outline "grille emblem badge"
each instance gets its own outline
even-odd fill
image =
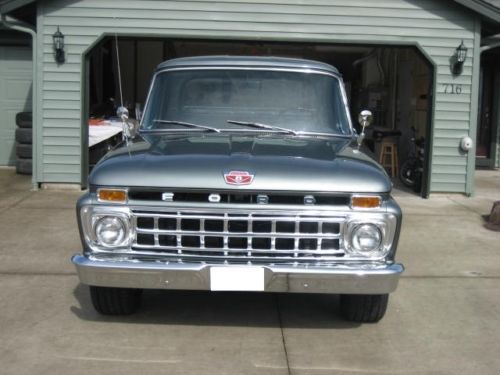
[[[226,183],[232,185],[248,185],[252,183],[254,178],[254,174],[251,174],[247,171],[230,171],[226,173],[224,173],[224,178]]]

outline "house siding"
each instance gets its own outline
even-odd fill
[[[105,33],[123,35],[264,40],[418,45],[435,66],[430,186],[430,192],[468,192],[468,156],[458,151],[460,138],[467,135],[475,138],[474,108],[471,104],[476,98],[473,93],[473,71],[476,22],[474,14],[451,2],[428,0],[352,0],[348,2],[341,0],[220,0],[216,2],[207,0],[187,1],[121,1],[118,10],[111,0],[56,0],[40,3],[38,33],[40,51],[39,72],[41,79],[39,105],[43,129],[39,133],[39,182],[81,182],[82,90],[83,53]],[[462,74],[456,78],[450,73],[449,60],[462,38],[469,50]],[[53,60],[52,35],[59,25],[65,36],[66,63],[58,66]],[[447,84],[462,84],[462,92],[457,95],[443,93]]]

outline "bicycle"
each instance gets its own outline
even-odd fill
[[[400,168],[399,178],[405,186],[411,188],[416,192],[420,192],[422,184],[422,179],[424,166],[425,152],[425,139],[422,137],[418,139],[416,137],[416,129],[412,125],[411,149],[408,157],[402,164]]]

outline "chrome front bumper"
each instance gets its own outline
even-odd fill
[[[383,294],[392,292],[396,289],[400,275],[404,269],[401,264],[339,264],[319,266],[311,265],[238,265],[238,267],[246,267],[263,268],[264,281],[262,291],[269,292],[316,293],[351,294]],[[74,255],[72,261],[76,267],[81,282],[88,285],[99,286],[150,289],[197,290],[212,290],[210,268],[230,267],[234,265],[225,265],[190,263],[161,263],[150,261],[101,259],[78,255]]]

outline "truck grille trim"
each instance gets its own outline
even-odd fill
[[[203,257],[224,259],[229,258],[252,259],[299,260],[337,259],[345,255],[342,244],[342,236],[345,217],[339,216],[335,217],[301,213],[294,213],[232,212],[206,212],[182,210],[165,212],[138,211],[133,211],[132,219],[136,234],[132,247],[132,251],[144,254],[161,254],[178,258]]]
[[[248,192],[217,192],[221,204],[257,204],[259,195],[267,197],[266,205],[305,205],[304,198],[310,194],[287,194]],[[210,203],[209,197],[215,192],[209,191],[184,191],[170,190],[171,202],[184,203]],[[162,195],[167,191],[149,190],[144,190],[136,188],[131,188],[128,193],[129,199],[139,201],[163,202]],[[317,205],[348,206],[350,203],[350,195],[315,194],[314,198]]]

